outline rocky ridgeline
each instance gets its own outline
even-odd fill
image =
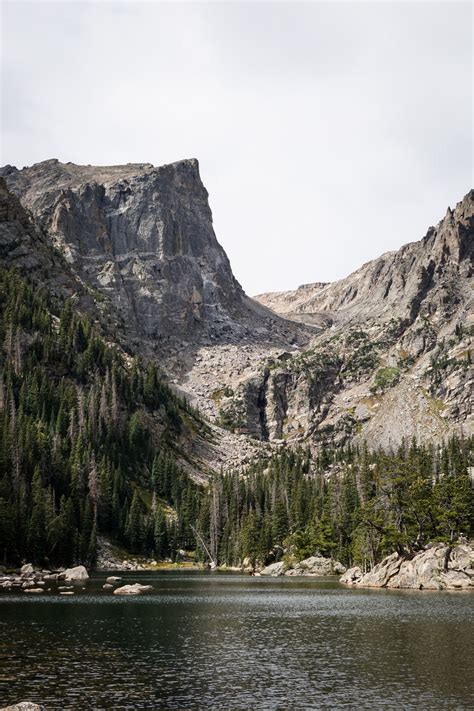
[[[328,437],[335,442],[365,440],[373,448],[396,446],[405,438],[416,437],[420,440],[441,440],[454,431],[468,435],[474,432],[472,405],[473,381],[471,363],[473,325],[474,191],[470,191],[454,210],[449,209],[437,227],[431,227],[424,238],[366,264],[347,278],[331,284],[305,285],[296,291],[260,295],[256,298],[288,319],[327,321],[331,328],[314,337],[311,348],[289,358],[285,364],[261,368],[258,381],[241,386],[235,398],[245,404],[241,411],[251,411],[246,401],[256,401],[255,392],[264,407],[260,420],[266,420],[268,436],[299,440],[309,438],[317,441]]]
[[[317,555],[315,555],[298,562],[290,563],[283,561],[277,562],[265,567],[259,574],[263,576],[307,576],[320,577],[332,575],[339,575],[345,572],[346,568],[339,562],[332,559]]]
[[[430,545],[425,549],[409,559],[396,553],[391,554],[378,564],[370,571],[364,574],[360,568],[356,567],[351,568],[341,577],[340,582],[349,585],[359,587],[422,589],[429,590],[474,590],[474,550],[469,544],[459,544],[453,547],[441,543]]]

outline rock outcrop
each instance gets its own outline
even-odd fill
[[[431,590],[474,590],[474,549],[466,544],[459,544],[452,548],[444,544],[433,544],[409,559],[396,553],[390,555],[365,574],[357,567],[349,569],[341,578],[340,582],[349,585],[360,587],[421,589]]]
[[[271,576],[275,577],[282,576],[311,576],[315,577],[320,576],[339,575],[347,569],[338,561],[318,555],[315,555],[298,562],[288,563],[281,561],[267,566],[259,572],[263,576]]]
[[[3,707],[0,711],[46,711],[44,706],[31,702],[25,701],[27,702],[20,702],[13,705],[7,707]]]

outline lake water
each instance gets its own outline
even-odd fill
[[[36,595],[0,593],[0,706],[26,699],[43,703],[48,710],[149,709],[420,709],[474,709],[474,595],[470,593],[347,590],[332,579],[258,578],[234,574],[166,571],[121,574],[124,582],[152,583],[154,593],[139,597],[118,597],[101,590],[106,574],[97,574],[73,597],[62,597],[52,592]]]

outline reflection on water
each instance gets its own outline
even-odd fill
[[[473,709],[474,597],[471,593],[445,593],[347,590],[331,580],[267,579],[217,573],[180,572],[124,573],[124,581],[154,584],[153,595],[129,598],[116,597],[101,590],[105,575],[98,575],[73,597],[63,598],[52,592],[28,598],[22,593],[0,594],[0,706],[26,698],[44,703],[48,711],[63,709],[326,709],[342,708],[393,709]]]

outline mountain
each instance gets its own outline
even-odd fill
[[[472,296],[474,209],[474,191],[470,191],[454,210],[449,209],[437,227],[430,227],[426,235],[422,240],[405,245],[400,250],[387,253],[363,266],[346,278],[333,283],[317,283],[303,285],[294,291],[263,294],[256,297],[258,301],[288,318],[328,321],[337,325],[363,322],[369,319],[388,320],[398,318],[409,327],[420,315],[435,319],[446,326],[453,318],[460,319]]]
[[[6,165],[0,172],[0,557],[9,562],[27,558],[43,565],[95,561],[99,536],[138,555],[175,559],[183,549],[199,557],[194,531],[201,531],[214,559],[231,565],[269,563],[287,550],[300,557],[317,549],[346,562],[373,563],[395,547],[412,551],[432,537],[451,537],[472,529],[472,488],[468,477],[472,461],[472,249],[474,196],[472,192],[420,241],[363,266],[359,271],[335,284],[306,285],[295,292],[248,298],[234,277],[228,259],[214,234],[207,194],[194,159],[156,168],[145,164],[107,167],[77,166],[52,160],[21,170]],[[398,448],[404,438],[419,440]]]
[[[255,339],[286,342],[297,337],[298,329],[247,297],[233,275],[227,256],[215,237],[207,193],[200,178],[198,160],[190,159],[159,167],[144,163],[104,167],[82,166],[50,160],[19,170],[8,165],[0,171],[11,190],[31,214],[36,225],[48,235],[50,241],[62,254],[78,278],[108,301],[109,309],[119,320],[126,341],[145,354],[176,357],[181,351],[183,360],[190,356],[189,350],[198,344],[229,343]]]
[[[173,386],[188,397],[215,427],[214,434],[232,454],[229,464],[252,456],[253,442],[308,444],[312,447],[367,441],[370,447],[394,447],[407,437],[438,441],[454,433],[469,435],[473,427],[471,395],[472,277],[474,195],[473,190],[421,239],[368,263],[347,278],[334,283],[307,284],[293,292],[266,294],[250,300],[234,277],[227,256],[215,237],[207,192],[201,182],[197,160],[185,160],[158,168],[146,163],[106,167],[82,166],[50,160],[19,170],[8,165],[0,171],[10,189],[28,211],[36,228],[89,298],[103,322],[124,347],[159,362]]]

